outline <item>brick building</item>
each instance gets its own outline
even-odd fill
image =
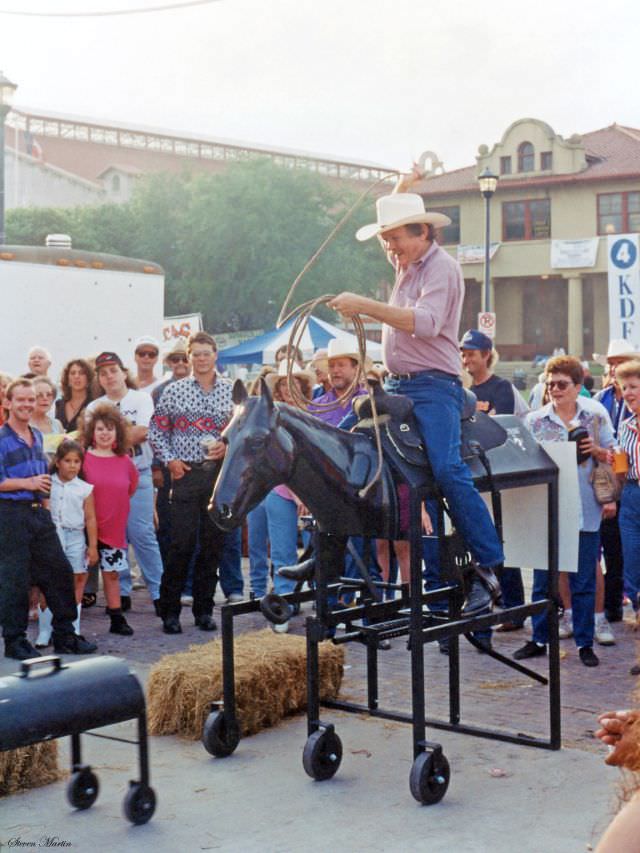
[[[573,354],[589,357],[594,350],[605,351],[608,339],[607,234],[640,232],[640,130],[616,125],[564,139],[543,121],[527,118],[514,122],[493,147],[480,145],[474,166],[439,174],[430,174],[414,188],[422,195],[428,208],[446,212],[454,223],[440,236],[447,249],[462,262],[467,289],[462,327],[474,327],[481,304],[485,231],[484,201],[479,191],[477,177],[487,166],[500,178],[491,203],[491,241],[495,248],[491,263],[492,306],[497,315],[497,345],[503,359],[529,359],[538,354],[547,355],[560,345]],[[592,249],[579,257],[575,248]]]

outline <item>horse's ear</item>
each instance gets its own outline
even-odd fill
[[[244,384],[239,378],[234,384],[232,391],[232,400],[235,405],[239,405],[245,402],[248,397],[248,393]]]
[[[273,397],[264,376],[260,378],[261,392],[260,396],[266,401],[269,411],[273,409]]]

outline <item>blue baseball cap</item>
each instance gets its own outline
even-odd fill
[[[493,341],[488,336],[476,329],[471,329],[465,333],[460,343],[460,349],[490,351],[493,349]]]

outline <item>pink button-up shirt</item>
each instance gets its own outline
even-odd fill
[[[406,373],[434,369],[457,375],[461,373],[461,359],[458,340],[458,333],[464,295],[464,282],[461,267],[447,252],[434,242],[422,258],[409,264],[406,270],[397,269],[395,284],[389,302],[390,306],[414,309],[415,325],[413,334],[383,324],[382,341],[385,366],[393,373]]]

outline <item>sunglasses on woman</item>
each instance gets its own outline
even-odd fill
[[[566,390],[570,385],[575,384],[570,381],[566,380],[551,380],[546,382],[546,387],[551,390],[555,388],[561,391]]]
[[[168,359],[169,363],[176,364],[181,362],[184,363],[188,363],[188,358],[189,357],[185,356],[175,355],[177,356],[170,356]]]

